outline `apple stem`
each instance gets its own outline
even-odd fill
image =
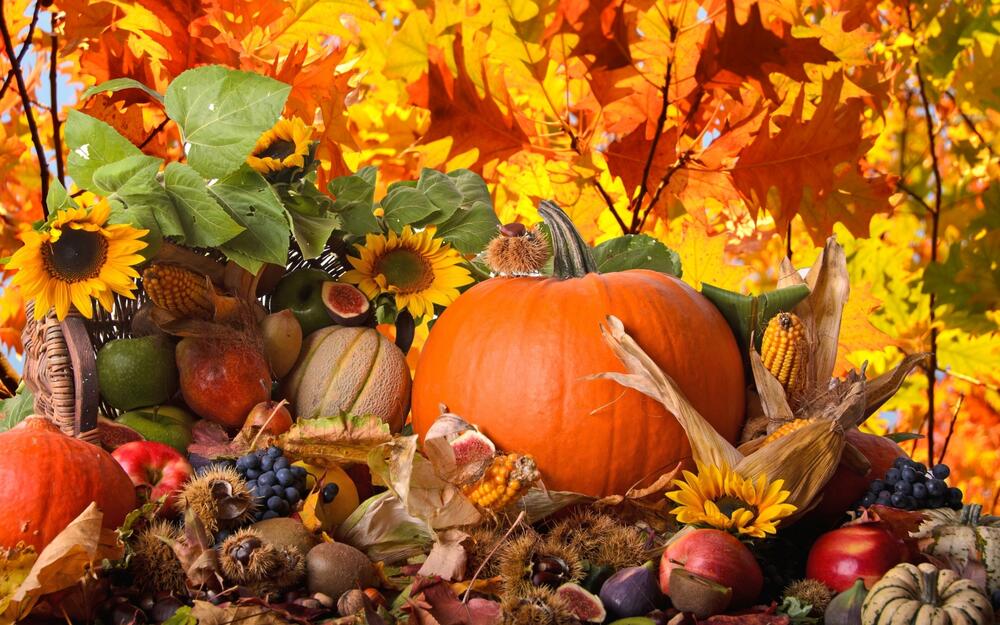
[[[275,416],[280,408],[287,404],[287,400],[283,399],[276,404],[267,418],[250,444],[250,450],[252,451],[256,450],[257,443],[261,436],[266,430],[268,425]]]

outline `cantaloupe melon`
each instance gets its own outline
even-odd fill
[[[298,360],[285,380],[284,395],[289,402],[297,419],[304,419],[336,415],[343,411],[357,415],[374,414],[386,421],[394,432],[400,430],[409,408],[411,381],[410,371],[402,351],[373,328],[330,326],[316,331],[306,338]]]

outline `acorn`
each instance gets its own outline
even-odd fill
[[[500,227],[500,234],[488,244],[485,254],[487,263],[493,272],[499,275],[532,275],[540,272],[550,256],[549,244],[545,235],[536,227],[528,228],[520,223],[510,223]]]

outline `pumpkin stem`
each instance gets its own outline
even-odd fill
[[[939,574],[939,570],[932,565],[925,565],[918,566],[918,568],[922,576],[922,595],[921,599],[922,603],[933,606],[938,606],[939,597],[937,585]]]
[[[972,526],[978,526],[982,510],[982,504],[969,504],[963,508],[960,521],[962,524]]]
[[[561,208],[551,201],[544,200],[539,203],[538,211],[549,228],[554,258],[554,275],[560,279],[578,278],[590,273],[598,273],[597,266],[590,248],[581,236],[569,217]]]

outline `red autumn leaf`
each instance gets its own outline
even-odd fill
[[[628,25],[625,17],[624,0],[560,0],[554,18],[543,34],[543,41],[549,41],[556,33],[570,33],[578,36],[578,41],[571,52],[573,56],[588,56],[593,58],[591,68],[615,69],[628,66],[631,61],[628,45]]]

